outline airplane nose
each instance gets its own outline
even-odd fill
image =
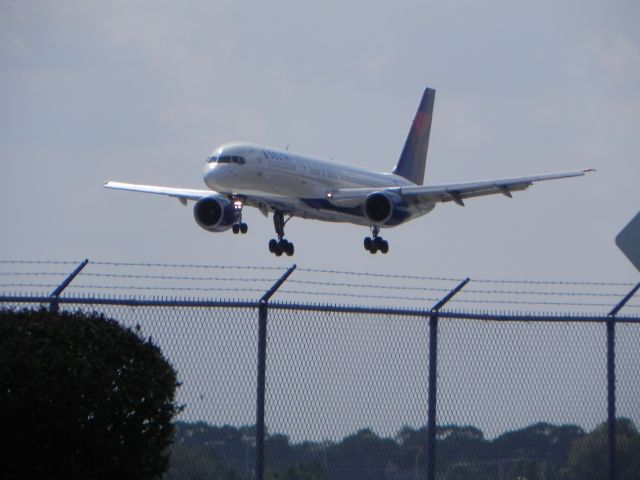
[[[203,175],[205,183],[206,184],[212,188],[213,183],[214,185],[214,180],[216,176],[216,165],[214,164],[205,164],[203,171]]]
[[[228,182],[233,179],[234,173],[229,165],[209,164],[205,166],[204,173],[204,181],[210,188],[215,189],[225,188],[229,187]]]

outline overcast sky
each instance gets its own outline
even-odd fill
[[[0,195],[1,249],[3,258],[75,259],[288,265],[388,272],[480,277],[636,281],[639,274],[614,245],[614,237],[640,208],[640,7],[636,1],[512,2],[307,2],[7,1],[0,2]],[[469,200],[465,209],[452,204],[440,205],[426,217],[383,233],[390,243],[390,254],[372,256],[361,247],[367,228],[293,219],[287,226],[287,237],[297,245],[294,260],[269,255],[266,242],[274,236],[271,220],[246,208],[249,235],[211,234],[195,225],[191,209],[171,199],[102,189],[106,179],[175,186],[203,188],[202,169],[207,154],[220,144],[237,139],[262,143],[384,171],[394,166],[424,86],[437,88],[426,183],[445,183],[593,167],[599,171],[586,177],[539,184],[508,199],[502,196]]]
[[[640,7],[637,1],[435,2],[401,1],[397,2],[201,1],[4,1],[0,2],[0,257],[6,259],[91,260],[289,267],[294,261],[303,267],[451,277],[636,282],[640,276],[614,244],[614,237],[640,209]],[[287,237],[296,244],[296,257],[275,258],[266,248],[274,234],[271,220],[247,208],[248,236],[209,233],[196,226],[191,209],[172,199],[102,189],[105,179],[203,189],[202,170],[207,155],[223,142],[242,140],[294,150],[386,172],[394,166],[425,85],[437,88],[426,183],[446,183],[534,174],[592,167],[599,171],[586,177],[541,183],[508,199],[503,196],[467,200],[467,206],[441,205],[425,217],[382,233],[390,244],[390,254],[372,256],[361,246],[368,228],[293,219],[287,226]],[[568,418],[590,428],[605,415],[601,407],[602,417]],[[622,404],[622,414],[635,414]]]

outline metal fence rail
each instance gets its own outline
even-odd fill
[[[132,297],[94,292],[75,296],[71,286],[86,273],[76,270],[77,279],[66,283],[67,289],[51,289],[55,295],[36,295],[27,288],[20,294],[0,295],[0,308],[41,307],[102,312],[126,325],[139,325],[144,336],[151,336],[175,367],[182,383],[177,399],[187,407],[180,415],[168,479],[182,478],[185,459],[190,466],[189,478],[208,478],[212,464],[225,466],[220,478],[406,479],[525,478],[531,479],[580,478],[581,462],[594,454],[587,448],[603,427],[608,432],[601,447],[607,478],[615,479],[630,455],[640,457],[640,452],[617,452],[617,435],[640,424],[640,316],[622,316],[613,308],[625,295],[619,295],[604,313],[573,314],[562,308],[559,313],[509,313],[460,310],[456,300],[475,284],[446,278],[450,289],[426,294],[430,308],[383,306],[323,305],[300,301],[271,302],[271,296],[294,280],[298,272],[249,269],[244,273],[260,277],[261,293],[254,299],[223,300]],[[366,289],[364,281],[345,283],[341,280],[324,288],[345,293]],[[203,277],[224,278],[224,273],[205,271]],[[612,287],[631,293],[628,283]],[[229,277],[238,278],[238,271],[228,271]],[[69,272],[76,265],[62,264]]]

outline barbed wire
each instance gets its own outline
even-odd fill
[[[595,297],[600,297],[619,298],[621,295],[617,293],[581,292],[537,291],[495,290],[487,290],[467,289],[469,290],[464,290],[460,293],[469,294],[496,295],[513,295],[536,296],[572,296]]]
[[[213,265],[191,264],[154,263],[134,262],[110,262],[92,261],[91,264],[95,265],[121,267],[131,267],[162,268],[207,269],[232,269],[255,270],[271,270],[284,271],[283,267],[263,266],[239,265]]]
[[[297,271],[304,272],[330,274],[339,275],[362,276],[390,278],[412,280],[439,281],[447,281],[458,282],[462,280],[462,277],[450,277],[428,276],[396,274],[361,272],[341,270],[321,269],[299,267]],[[480,278],[480,279],[473,278],[473,282],[482,283],[512,284],[551,285],[558,286],[556,285],[593,286],[609,286],[628,287],[636,284],[629,282],[604,282],[582,281],[561,281],[555,280],[547,281],[525,280],[487,279]]]
[[[274,282],[278,277],[261,278],[206,276],[166,275],[136,274],[120,274],[84,272],[80,275],[84,277],[153,280],[192,281],[247,282],[258,283]],[[288,283],[304,285],[355,288],[400,290],[409,291],[440,292],[450,292],[449,288],[439,287],[413,286],[386,284],[377,284],[355,283],[323,281],[316,281],[289,279]],[[555,296],[607,297],[612,298],[619,297],[621,293],[613,292],[604,293],[600,292],[547,291],[533,290],[502,290],[480,289],[465,289],[462,294],[503,295]],[[60,276],[61,272],[0,272],[0,276]],[[164,288],[170,289],[171,285]]]
[[[224,292],[264,294],[264,289],[239,287],[235,288],[217,287],[168,287],[134,286],[75,285],[67,288],[71,289],[123,291],[192,292]],[[416,297],[396,295],[364,294],[337,292],[281,289],[278,293],[293,295],[332,297],[419,302],[423,303],[439,301],[440,297]],[[539,306],[572,307],[600,307],[609,309],[613,305],[606,303],[582,302],[567,302],[511,300],[501,300],[495,299],[489,300],[456,298],[450,303],[472,304],[489,306],[494,305],[516,305]],[[0,287],[23,288],[51,288],[57,285],[41,284],[12,283],[10,284],[0,284]],[[639,309],[640,305],[628,304],[624,308]]]
[[[378,277],[400,279],[416,280],[439,281],[446,281],[457,282],[461,281],[461,278],[430,276],[423,276],[399,274],[386,274],[367,272],[360,272],[350,271],[308,268],[299,267],[298,271],[303,272],[329,274],[355,276]]]
[[[265,292],[284,272],[284,267],[238,265],[204,265],[169,263],[135,262],[108,262],[92,261],[88,266],[108,271],[82,271],[78,277],[67,289],[105,291],[197,292],[201,295],[217,292],[233,292],[239,295]],[[451,277],[379,273],[313,268],[298,268],[295,276],[288,279],[280,294],[292,296],[339,298],[352,298],[381,301],[416,302],[423,306],[429,302],[437,301],[462,279]],[[465,288],[451,301],[461,304],[492,306],[497,305],[510,305],[611,308],[628,292],[620,290],[635,285],[627,282],[593,282],[473,279],[472,283],[479,285],[513,285],[521,288]],[[30,269],[9,268],[0,274],[0,278],[10,279],[48,277],[64,278],[70,271],[53,271],[49,269]],[[6,260],[0,260],[0,265],[25,266],[76,265],[80,262],[48,260]],[[0,288],[27,289],[53,289],[59,284],[53,279],[52,283],[11,281],[0,284]],[[114,282],[83,284],[82,279],[108,279]],[[116,285],[119,280],[134,280],[148,283],[143,285],[138,284]],[[213,274],[193,274],[187,270],[209,270]],[[344,281],[348,276],[363,279],[359,281]],[[638,309],[640,305],[629,303],[625,308]],[[153,271],[157,268],[172,270],[167,273]],[[113,270],[117,268],[130,268],[132,272]],[[203,282],[216,282],[215,286],[202,285]],[[406,294],[410,292],[419,292],[425,296]],[[613,299],[609,304],[597,299]],[[252,274],[258,271],[270,273],[263,275]],[[576,287],[583,287],[586,291],[576,291]],[[481,295],[486,298],[468,298]],[[446,286],[440,282],[450,282]],[[581,301],[569,301],[565,299],[573,299]]]
[[[95,261],[91,260],[89,265],[98,266],[124,267],[166,268],[187,269],[230,269],[253,270],[283,271],[285,267],[269,266],[241,265],[222,265],[218,264],[212,265],[150,262],[121,262]],[[457,282],[462,281],[461,277],[430,276],[422,275],[393,274],[343,270],[299,267],[296,271],[314,274],[321,274],[355,276],[396,279],[413,280]],[[634,286],[632,282],[606,282],[584,281],[550,280],[529,280],[507,279],[473,278],[474,283],[514,284],[535,285],[557,285],[624,287]],[[79,261],[59,260],[20,260],[0,259],[0,264],[51,265],[77,265]]]
[[[22,264],[55,265],[77,265],[80,261],[69,261],[47,260],[16,260],[0,259],[0,264]]]
[[[557,286],[597,286],[620,287],[631,287],[636,284],[629,282],[605,282],[583,281],[544,281],[522,280],[511,280],[489,279],[473,279],[474,282],[481,283],[508,284],[538,285]]]
[[[23,283],[3,283],[5,284],[0,284],[0,287],[5,288],[5,287],[18,288],[52,288],[57,286],[57,284],[45,284]]]
[[[570,302],[529,301],[517,300],[492,300],[472,299],[456,298],[450,300],[450,303],[461,303],[490,305],[494,304],[503,305],[525,305],[548,306],[583,307],[600,307],[611,308],[612,304],[602,303]],[[303,291],[284,289],[278,291],[284,294],[309,295],[332,297],[347,297],[369,299],[400,300],[423,302],[428,302],[439,301],[441,297],[413,297],[380,295],[372,295],[352,293],[336,292],[310,291]],[[631,308],[640,308],[640,305],[627,304],[626,307]]]
[[[270,282],[276,281],[278,277],[264,278],[228,277],[196,276],[165,275],[133,274],[117,274],[103,273],[81,272],[82,277],[112,278],[125,279],[160,280],[164,280],[199,281],[221,281]],[[0,276],[60,276],[60,272],[0,272]]]
[[[0,277],[5,276],[57,276],[64,275],[64,273],[60,272],[0,272]]]
[[[235,288],[203,287],[178,287],[154,286],[124,285],[120,286],[94,285],[70,285],[66,290],[79,289],[106,290],[125,290],[123,291],[136,290],[165,291],[203,291],[248,292],[259,292],[264,293],[265,289],[253,288],[247,288],[239,287]],[[0,284],[0,287],[25,288],[47,288],[56,287],[56,284],[49,285],[45,284],[9,283],[11,284]]]

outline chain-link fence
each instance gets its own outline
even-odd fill
[[[533,479],[640,478],[640,352],[640,318],[608,315],[534,315],[447,311],[447,304],[438,309],[413,309],[269,302],[268,295],[260,301],[222,301],[133,298],[120,295],[82,297],[62,295],[56,298],[58,309],[99,311],[127,326],[139,325],[143,335],[150,336],[177,370],[181,384],[177,400],[185,406],[176,423],[176,435],[167,479],[197,478],[240,479]],[[52,297],[40,295],[0,295],[0,307],[53,306]],[[613,446],[616,463],[609,466]]]

